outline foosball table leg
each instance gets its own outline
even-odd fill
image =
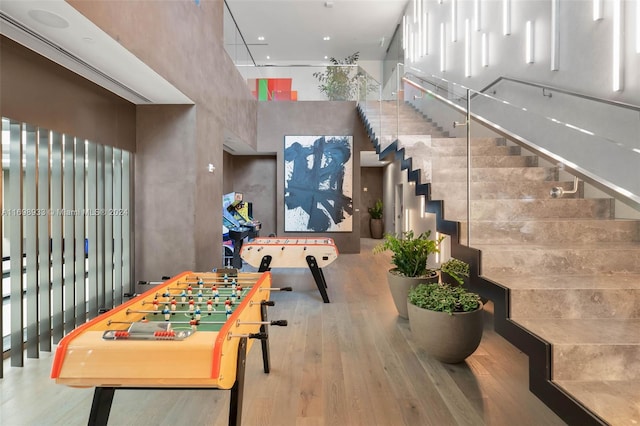
[[[268,329],[266,324],[262,324],[260,328],[260,333],[266,334],[267,338],[261,340],[262,351],[264,372],[269,374],[270,370],[270,354],[268,340]],[[261,306],[261,321],[266,323],[267,319],[267,304],[263,303]]]
[[[95,387],[94,395],[88,423],[89,426],[105,426],[107,425],[111,407],[115,391],[115,388],[111,387]]]
[[[327,289],[327,285],[322,271],[318,266],[318,264],[314,256],[309,255],[305,257],[310,270],[313,276],[324,303],[330,303],[326,289]]]
[[[231,390],[230,399],[229,426],[240,426],[241,424],[244,384],[246,364],[247,344],[248,339],[246,337],[242,337],[239,342],[236,375],[236,380]]]

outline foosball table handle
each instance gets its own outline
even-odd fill
[[[268,334],[266,333],[262,333],[250,333],[247,338],[262,340],[267,340],[268,338]]]
[[[288,321],[286,320],[275,320],[270,322],[270,325],[275,326],[288,326]]]

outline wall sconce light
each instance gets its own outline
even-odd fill
[[[428,35],[429,27],[428,22],[429,14],[425,11],[423,14],[423,26],[424,24],[423,33],[423,55],[429,55],[429,50],[428,46],[429,40]]]
[[[406,52],[407,46],[407,28],[406,15],[403,15],[402,24],[403,22],[403,34],[402,47]]]
[[[445,49],[446,45],[445,40],[445,24],[441,22],[440,29],[440,71],[443,72],[445,71]]]
[[[484,67],[488,67],[489,63],[488,56],[488,34],[486,33],[482,33],[481,44],[482,42],[481,60],[483,68]]]
[[[526,63],[530,64],[534,62],[534,26],[532,21],[526,21],[526,38],[525,55]]]
[[[511,15],[511,0],[503,0],[503,35],[507,36],[511,34],[511,21],[510,23]]]
[[[465,23],[465,77],[471,77],[471,35],[470,20],[466,18]]]
[[[622,54],[621,50],[622,38],[622,0],[613,0],[613,49],[612,56],[613,68],[612,73],[613,91],[622,91]]]
[[[636,0],[636,17],[635,21],[636,37],[636,53],[640,54],[640,0]]]
[[[457,0],[451,0],[451,41],[456,43],[457,39]]]
[[[557,71],[559,68],[559,35],[558,12],[558,0],[552,0],[551,7],[551,62],[550,67],[551,71]]]
[[[596,21],[603,19],[603,0],[593,0],[593,20]]]

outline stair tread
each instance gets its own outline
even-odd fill
[[[601,381],[566,380],[553,381],[555,383],[581,402],[593,412],[610,424],[615,425],[635,425],[640,424],[640,391],[640,387],[637,380]]]
[[[564,318],[547,318],[529,319],[519,318],[514,321],[554,345],[568,344],[573,345],[589,344],[598,345],[640,345],[640,318],[596,318],[586,319]]]
[[[558,275],[547,276],[543,275],[528,276],[521,274],[516,275],[508,274],[492,273],[483,276],[499,283],[504,286],[514,290],[524,289],[531,290],[576,289],[640,289],[640,274],[626,273],[616,273],[592,275],[567,275],[559,277]]]

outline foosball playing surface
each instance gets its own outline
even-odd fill
[[[239,338],[260,332],[262,322],[261,305],[269,300],[271,288],[271,273],[238,273],[232,276],[216,273],[203,273],[185,272],[90,321],[64,337],[58,345],[52,369],[52,376],[58,383],[73,386],[173,387],[210,387],[229,389],[234,383]],[[249,348],[254,339],[248,339]]]

